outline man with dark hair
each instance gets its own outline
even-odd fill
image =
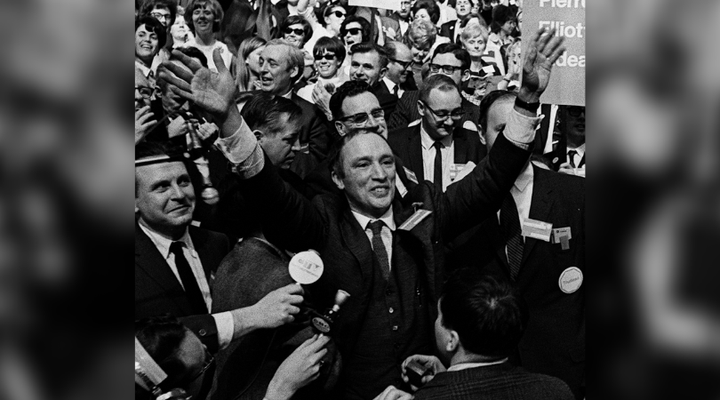
[[[444,244],[467,229],[495,213],[530,154],[528,148],[539,120],[535,107],[547,85],[553,64],[563,52],[562,39],[554,37],[554,31],[540,30],[529,40],[521,97],[515,105],[505,130],[488,157],[487,168],[478,168],[444,194],[427,182],[423,182],[402,198],[396,197],[396,167],[392,150],[383,137],[377,134],[356,132],[346,135],[337,145],[337,160],[331,177],[343,196],[332,194],[318,196],[311,202],[283,183],[259,146],[252,132],[246,127],[233,102],[233,94],[225,87],[234,80],[227,70],[215,76],[188,59],[188,66],[196,72],[193,76],[172,65],[161,76],[178,85],[178,90],[216,117],[222,128],[220,137],[216,142],[243,181],[243,187],[250,203],[261,215],[264,233],[269,240],[290,251],[317,249],[328,268],[311,288],[322,306],[332,307],[337,289],[343,289],[352,295],[343,305],[341,317],[333,328],[344,361],[336,398],[369,399],[391,384],[401,384],[397,371],[398,365],[411,354],[429,353],[432,346],[432,323],[436,313],[434,309],[445,273]]]
[[[500,400],[573,400],[572,394],[566,384],[557,378],[540,374],[530,373],[508,362],[509,357],[515,350],[527,323],[527,313],[525,305],[510,284],[498,280],[488,275],[481,275],[476,269],[461,269],[452,274],[445,283],[441,297],[437,305],[438,314],[435,324],[435,335],[436,347],[441,359],[430,355],[415,355],[407,358],[403,364],[403,378],[407,380],[408,363],[414,361],[428,368],[430,373],[422,378],[424,384],[414,395],[414,400],[473,400],[477,399]],[[398,397],[403,393],[393,388],[386,389]]]
[[[394,131],[389,136],[388,141],[394,152],[402,159],[405,166],[412,171],[419,181],[427,180],[434,183],[439,191],[445,191],[450,184],[457,181],[459,176],[464,176],[484,158],[486,153],[477,133],[458,126],[464,115],[461,96],[458,88],[450,77],[440,74],[436,74],[427,78],[416,106],[422,118],[421,123]]]
[[[445,43],[437,47],[431,59],[428,71],[429,76],[436,74],[443,74],[449,76],[459,88],[462,81],[468,79],[470,75],[470,57],[467,51],[457,44]],[[420,91],[407,91],[398,102],[394,113],[388,118],[388,127],[391,131],[406,127],[421,118],[417,107]],[[477,132],[476,122],[478,117],[478,107],[462,96],[462,107],[464,114],[457,125],[466,129]]]
[[[585,183],[583,178],[547,170],[528,162],[516,180],[504,202],[498,218],[490,218],[481,224],[465,245],[455,249],[452,263],[461,266],[485,266],[484,271],[492,272],[515,284],[528,305],[530,318],[526,331],[519,345],[519,356],[523,367],[530,371],[558,377],[569,386],[576,398],[582,399],[585,391],[585,287],[583,280],[585,270]],[[481,101],[481,127],[489,150],[493,147],[508,121],[507,114],[512,108],[517,95],[506,91],[493,91]],[[532,230],[532,226],[544,226],[544,233]]]
[[[350,80],[366,82],[371,88],[372,92],[376,97],[385,113],[385,118],[389,118],[395,108],[397,101],[397,97],[393,95],[388,91],[386,86],[381,81],[387,72],[388,60],[388,56],[383,48],[375,44],[368,42],[364,42],[353,45],[351,49],[351,60],[349,73]]]

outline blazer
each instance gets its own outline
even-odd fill
[[[388,141],[393,151],[402,160],[404,165],[409,169],[414,172],[419,181],[425,180],[424,173],[421,136],[420,132],[421,123],[413,126],[393,131],[388,135]],[[453,133],[454,149],[454,162],[457,164],[464,164],[471,161],[477,165],[485,156],[487,151],[485,146],[480,143],[478,132],[473,132],[456,126]]]
[[[439,34],[448,38],[449,38],[452,43],[456,43],[456,40],[454,40],[454,37],[457,20],[452,20],[441,25]],[[460,36],[458,32],[458,39],[459,37]]]
[[[291,170],[303,178],[311,171],[327,156],[329,150],[330,132],[329,126],[330,122],[320,109],[315,105],[302,98],[295,93],[293,93],[290,99],[302,108],[302,130],[299,137],[300,143],[303,147],[307,145],[306,149],[297,153],[296,157],[291,166]]]
[[[526,238],[519,274],[515,283],[528,306],[529,318],[527,327],[518,347],[520,361],[525,370],[555,376],[565,381],[573,392],[576,398],[582,398],[585,384],[585,283],[577,291],[567,294],[559,288],[559,278],[567,268],[576,267],[585,273],[585,225],[584,221],[585,183],[584,178],[553,172],[534,166],[534,186],[529,214],[529,218],[554,224],[552,229],[570,227],[569,249],[563,250],[560,245],[532,238]],[[480,268],[501,278],[510,280],[509,270],[497,218],[489,218],[479,226],[472,239],[464,246],[457,248],[455,254],[450,257],[452,265]]]
[[[209,313],[194,315],[193,309],[181,285],[165,260],[151,240],[136,223],[135,228],[135,318],[139,319],[167,313],[179,318],[189,328],[196,333],[212,353],[218,349],[217,327],[213,318]],[[230,250],[228,239],[225,235],[192,226],[190,226],[189,231],[193,244],[199,256],[209,284],[212,288],[213,274],[223,258]]]
[[[420,91],[406,91],[398,101],[394,112],[387,121],[388,129],[393,130],[407,127],[413,121],[420,119],[420,115],[417,109],[417,104],[420,95]],[[468,120],[477,126],[479,119],[479,107],[468,101],[463,97],[462,100],[462,109],[466,112],[464,117],[460,120],[458,125],[461,126]]]
[[[572,394],[566,384],[556,378],[546,375],[531,373],[505,362],[501,364],[440,373],[429,382],[418,390],[414,395],[414,400],[474,400],[478,399],[491,400],[573,400]]]
[[[322,257],[325,267],[322,277],[311,287],[319,303],[330,308],[338,288],[352,294],[342,308],[335,335],[342,355],[351,354],[356,346],[358,334],[367,316],[369,296],[375,283],[372,278],[374,253],[364,230],[354,217],[345,197],[332,194],[316,196],[310,201],[293,190],[281,180],[267,157],[262,171],[255,176],[243,181],[246,197],[258,211],[266,238],[280,247],[292,251],[315,249]],[[402,199],[396,196],[392,204],[395,220],[398,226],[414,214],[416,207],[428,210],[430,214],[409,231],[396,229],[397,240],[392,246],[403,246],[409,253],[415,255],[412,268],[417,268],[423,287],[417,294],[427,305],[428,321],[434,321],[437,315],[435,306],[444,278],[444,242],[495,213],[529,156],[529,151],[519,149],[501,135],[488,158],[487,168],[477,168],[465,179],[450,187],[446,193],[439,193],[431,183],[422,182]],[[428,333],[433,331],[432,323],[427,325]],[[399,354],[405,358],[411,354]]]
[[[380,79],[372,88],[372,92],[377,98],[380,105],[384,111],[386,120],[391,117],[395,110],[397,105],[398,99],[394,94],[390,93],[386,85]]]

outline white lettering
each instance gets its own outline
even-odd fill
[[[556,29],[556,34],[558,37],[575,38],[584,38],[584,33],[586,28],[583,23],[577,23],[576,25],[572,25],[566,26],[564,21],[539,21],[539,27],[541,28]]]
[[[540,0],[540,7],[545,7],[546,3],[550,2],[550,7],[557,8],[585,8],[585,0]]]

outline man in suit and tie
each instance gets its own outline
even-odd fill
[[[528,163],[523,169],[505,200],[498,218],[490,218],[479,226],[473,238],[456,250],[452,258],[454,264],[472,266],[502,277],[515,284],[529,307],[529,319],[526,331],[518,346],[519,360],[527,370],[560,378],[568,384],[577,399],[583,398],[585,390],[585,285],[583,281],[585,269],[585,236],[584,219],[585,183],[583,178],[554,172]],[[493,91],[481,101],[481,125],[489,149],[493,147],[508,122],[506,112],[512,109],[516,94],[504,91]]]
[[[254,306],[213,314],[208,313],[212,306],[211,286],[214,272],[229,249],[228,239],[225,235],[195,227],[191,225],[195,202],[195,194],[186,165],[187,161],[181,156],[173,156],[166,145],[159,143],[141,143],[136,148],[136,189],[135,206],[137,217],[135,228],[135,319],[168,313],[180,318],[183,323],[193,330],[208,348],[214,352],[226,346],[234,339],[256,329],[276,327],[293,320],[293,315],[299,311],[295,305],[302,301],[302,289],[296,285],[290,285],[272,292]]]
[[[234,79],[226,69],[215,75],[209,74],[192,60],[179,56],[195,73],[194,77],[170,64],[162,77],[173,82],[183,94],[217,118],[222,133],[216,143],[244,181],[248,200],[258,211],[267,238],[292,251],[310,248],[318,250],[327,266],[322,276],[312,287],[320,302],[332,305],[336,290],[342,289],[351,294],[334,329],[343,359],[338,395],[332,398],[370,399],[389,385],[402,383],[397,373],[399,364],[409,355],[430,352],[432,348],[432,324],[437,312],[435,307],[444,277],[444,243],[458,234],[495,213],[530,154],[529,147],[540,119],[531,111],[547,86],[552,65],[563,52],[562,39],[541,30],[529,42],[521,97],[513,107],[504,134],[498,138],[485,168],[478,168],[443,194],[428,182],[421,183],[402,200],[395,196],[396,171],[392,150],[382,136],[372,133],[345,134],[337,143],[331,157],[332,179],[343,193],[318,196],[311,202],[283,183],[234,106],[232,92],[227,89]]]
[[[437,74],[429,77],[426,81],[417,104],[418,112],[422,116],[421,123],[391,132],[387,140],[394,152],[402,159],[405,166],[412,171],[419,181],[427,180],[434,183],[440,191],[445,191],[471,161],[475,166],[485,157],[486,153],[477,133],[455,125],[462,119],[464,112],[461,106],[462,98],[457,87],[452,79],[442,74]]]
[[[400,41],[405,34],[411,21],[411,1],[407,0],[400,0],[400,6],[401,8],[385,17],[381,17],[382,25],[389,30],[391,29],[395,34],[393,35],[386,30],[385,35],[396,41]]]
[[[388,65],[387,72],[381,82],[386,88],[388,92],[392,94],[398,99],[408,90],[418,90],[412,71],[413,59],[411,50],[405,44],[395,41],[388,41],[383,47],[387,54],[388,58]]]
[[[459,45],[451,43],[444,43],[437,47],[430,61],[429,77],[435,74],[443,74],[448,76],[461,88],[461,81],[469,79],[471,62],[469,53]],[[404,128],[421,118],[418,109],[419,91],[406,91],[397,103],[394,114],[388,118],[388,129],[392,130]],[[477,127],[474,121],[477,121],[479,116],[478,107],[463,96],[462,101],[463,116],[459,121],[458,126],[477,132]]]
[[[353,45],[351,49],[351,60],[349,74],[352,81],[362,81],[368,84],[371,88],[371,90],[379,102],[385,114],[385,118],[389,118],[394,111],[397,103],[397,97],[390,93],[387,88],[382,82],[387,72],[389,60],[387,54],[383,48],[371,42],[361,42]]]

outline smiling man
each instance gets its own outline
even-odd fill
[[[350,80],[366,82],[371,88],[372,92],[377,98],[385,113],[385,118],[389,118],[395,109],[397,102],[397,97],[390,93],[382,81],[387,72],[389,60],[387,54],[383,48],[370,42],[364,42],[353,45],[351,49],[352,54],[349,73]]]

